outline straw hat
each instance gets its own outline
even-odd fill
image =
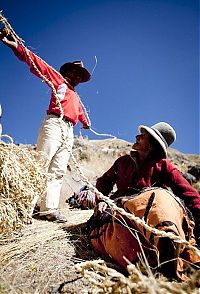
[[[176,139],[176,135],[175,131],[168,123],[164,122],[159,122],[150,127],[142,125],[139,126],[139,131],[146,130],[160,145],[166,156],[167,156],[167,149]]]

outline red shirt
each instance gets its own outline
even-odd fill
[[[136,156],[125,155],[117,159],[111,168],[101,177],[97,181],[96,185],[97,189],[105,195],[108,195],[112,190],[115,183],[117,187],[117,191],[110,197],[114,199],[121,196],[132,195],[138,190],[140,190],[145,187],[150,187],[154,186],[156,187],[171,188],[174,194],[183,200],[188,208],[193,212],[195,209],[195,215],[200,213],[200,195],[189,183],[168,159],[165,158],[157,161],[148,160],[145,164],[139,166]]]
[[[42,75],[46,76],[52,83],[56,91],[63,109],[64,115],[65,118],[70,120],[75,126],[79,120],[84,126],[89,124],[87,120],[82,107],[79,101],[79,97],[73,87],[65,81],[61,74],[60,74],[39,57],[29,50],[27,49],[29,53],[31,58]],[[26,51],[22,45],[18,45],[17,49],[13,49],[14,53],[20,60],[25,62],[30,66],[30,71],[40,78],[42,78],[34,67],[30,60]],[[52,91],[49,107],[47,113],[53,112],[59,114],[60,114],[60,109],[56,102],[56,98]],[[49,86],[48,82],[44,80]]]

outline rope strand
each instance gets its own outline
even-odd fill
[[[95,60],[95,64],[92,70],[91,75],[92,77],[97,66],[97,58],[98,57],[94,56]]]

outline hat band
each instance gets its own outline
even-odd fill
[[[151,130],[152,128],[155,132],[161,139],[164,143],[166,148],[168,148],[169,145],[167,143],[165,139],[162,135],[158,130],[151,127]]]

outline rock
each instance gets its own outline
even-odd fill
[[[186,172],[187,173],[184,173],[182,174],[187,181],[191,184],[195,183],[197,181],[196,177],[191,174]]]
[[[196,177],[197,180],[200,180],[200,165],[196,165],[196,166],[189,167],[188,172],[189,173],[195,177]]]

